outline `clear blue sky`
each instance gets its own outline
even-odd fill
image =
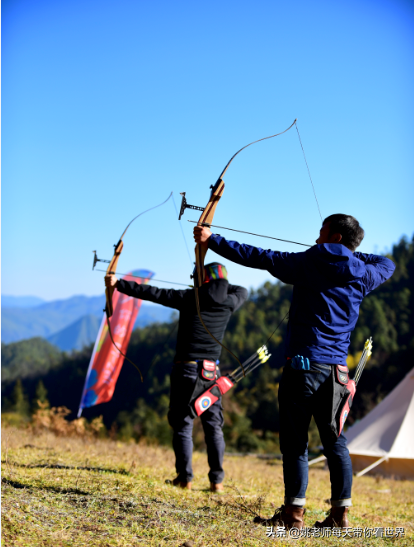
[[[80,294],[95,295],[103,292],[103,274],[91,272],[93,249],[103,258],[111,258],[113,246],[130,220],[141,211],[164,200],[172,190],[179,207],[179,192],[186,191],[190,204],[206,205],[210,187],[234,152],[251,141],[281,131],[297,120],[323,217],[338,211],[355,215],[367,232],[360,251],[385,252],[405,234],[411,239],[414,229],[414,131],[414,4],[408,0],[292,1],[218,2],[107,0],[6,0],[2,2],[2,294],[35,295],[50,300]],[[250,147],[236,158],[225,177],[226,189],[215,218],[217,224],[312,244],[318,233],[320,220],[295,129],[282,136]],[[187,283],[192,268],[171,202],[136,221],[127,233],[118,271],[140,268],[152,269],[158,278]],[[265,273],[228,264],[231,282],[255,288],[271,276]],[[216,230],[228,238],[279,250],[300,251],[301,247]],[[186,211],[182,226],[192,253],[192,226],[185,219],[196,219],[199,213]]]

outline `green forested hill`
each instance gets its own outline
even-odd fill
[[[11,383],[19,379],[37,378],[47,374],[49,370],[59,366],[63,357],[57,348],[42,338],[38,337],[16,343],[6,344],[1,344],[2,361],[1,366],[2,385]]]
[[[388,255],[396,265],[394,276],[368,296],[362,303],[358,324],[352,337],[350,351],[355,353],[370,333],[374,338],[377,357],[379,352],[390,354],[413,346],[413,316],[412,311],[414,307],[414,258],[413,241],[409,243],[403,239],[393,249],[392,255]]]
[[[397,265],[394,276],[365,299],[360,309],[360,318],[351,340],[349,362],[356,362],[365,340],[372,335],[374,342],[374,353],[362,377],[348,423],[363,416],[391,390],[414,365],[414,323],[412,311],[414,307],[414,243],[403,239],[393,249],[390,257]],[[176,332],[174,323],[165,323],[134,330],[127,355],[141,367],[146,380],[141,384],[136,370],[127,361],[123,366],[112,402],[83,411],[88,419],[102,414],[107,428],[112,428],[112,434],[138,439],[142,437],[167,443],[171,437],[166,417],[168,408],[169,374],[174,354]],[[226,420],[225,430],[228,446],[236,450],[272,449],[277,446],[278,417],[277,394],[280,369],[283,365],[285,321],[270,341],[269,346],[272,356],[269,362],[244,379],[224,397]],[[3,346],[2,391],[11,409],[15,379],[20,378],[27,397],[33,400],[38,382],[42,379],[52,406],[66,405],[76,415],[92,347],[69,355],[56,353],[50,345],[41,345],[39,339]],[[242,361],[263,344],[289,309],[292,288],[277,282],[264,284],[260,289],[252,292],[248,301],[231,319],[224,342]],[[221,365],[223,372],[229,372],[238,365],[229,354],[223,350]],[[196,445],[202,444],[201,430],[196,426]]]

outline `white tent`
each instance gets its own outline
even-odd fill
[[[347,444],[351,457],[354,470],[359,477],[366,473],[379,474],[401,478],[414,479],[414,367],[390,394],[360,421],[346,431]],[[322,456],[309,462],[310,465],[326,459]]]
[[[345,433],[348,442],[347,446],[350,453],[354,469],[358,476],[371,471],[374,474],[393,475],[397,477],[414,479],[414,369],[412,369],[400,383],[377,406],[360,421],[350,428]]]

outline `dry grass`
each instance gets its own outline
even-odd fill
[[[267,461],[252,457],[225,457],[226,487],[224,495],[211,495],[208,490],[206,454],[194,453],[194,490],[189,492],[167,486],[164,479],[174,477],[174,456],[170,449],[86,438],[57,436],[47,431],[32,432],[7,426],[2,432],[2,500],[3,546],[23,546],[162,546],[166,545],[223,546],[248,546],[273,545],[276,540],[300,546],[323,545],[390,545],[408,546],[414,544],[414,483],[368,477],[355,478],[353,494],[354,504],[351,515],[352,525],[363,527],[404,527],[406,537],[397,539],[345,539],[341,538],[273,539],[266,538],[265,529],[252,523],[253,514],[271,515],[283,499],[282,469],[280,461]],[[330,507],[326,500],[330,497],[328,472],[321,467],[311,469],[305,520],[308,527]]]

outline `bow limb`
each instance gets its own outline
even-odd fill
[[[282,135],[283,134],[290,130],[296,123],[297,121],[297,117],[292,124],[286,129],[280,133],[276,134],[256,140],[244,146],[235,153],[228,162],[219,177],[219,180],[223,177],[232,162],[237,155],[245,149],[253,144]]]
[[[114,254],[110,262],[106,271],[106,275],[115,275],[118,263],[123,247],[123,238],[131,224],[138,218],[147,212],[161,206],[169,200],[172,196],[174,192],[171,192],[168,198],[160,204],[157,205],[146,210],[139,214],[130,221],[121,236],[117,244],[115,245]],[[108,333],[113,344],[120,354],[139,371],[141,382],[143,382],[143,376],[138,366],[125,355],[116,343],[114,339],[110,323],[110,318],[113,314],[113,310],[112,299],[114,291],[114,287],[106,287],[105,290],[106,304],[105,308],[106,320],[108,328]]]
[[[118,263],[119,258],[123,249],[123,239],[128,229],[133,222],[138,218],[144,214],[165,204],[172,196],[174,192],[171,192],[169,196],[165,201],[142,212],[136,216],[130,221],[125,229],[122,234],[118,242],[115,246],[114,255],[110,262],[106,272],[106,275],[112,274],[115,275]],[[111,317],[113,313],[112,299],[114,288],[106,287],[105,293],[106,297],[106,308],[107,316]]]

